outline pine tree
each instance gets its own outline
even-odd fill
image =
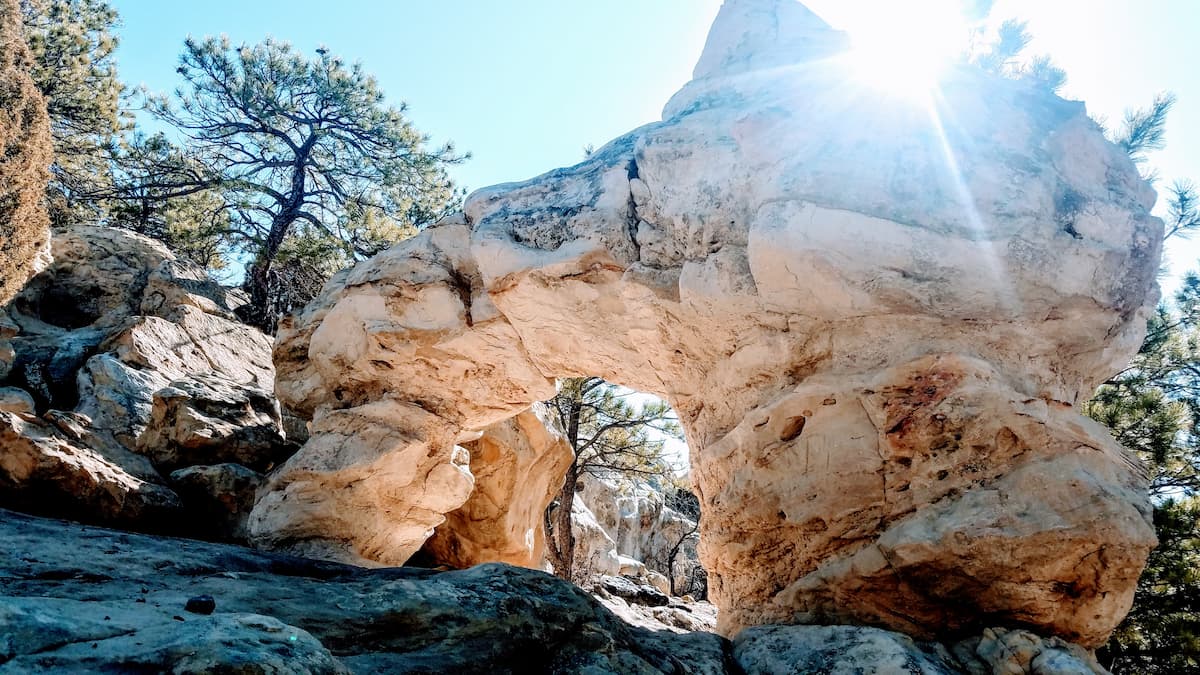
[[[1098,656],[1114,674],[1136,673],[1148,675],[1200,673],[1200,275],[1186,274],[1172,304],[1161,304],[1148,323],[1145,341],[1128,367],[1104,383],[1085,407],[1085,412],[1108,427],[1120,443],[1138,454],[1148,467],[1158,546],[1152,551],[1138,583],[1132,608]],[[1111,137],[1141,164],[1146,152],[1162,146],[1166,114],[1174,100],[1170,95],[1159,95],[1149,107],[1127,113],[1122,126]],[[1166,237],[1186,237],[1200,227],[1196,193],[1190,183],[1180,180],[1167,189]]]
[[[1149,322],[1146,340],[1128,368],[1106,382],[1085,406],[1085,412],[1110,428],[1118,441],[1138,453],[1150,471],[1155,530],[1159,540],[1138,583],[1133,607],[1099,656],[1114,673],[1200,673],[1200,503],[1196,496],[1200,491],[1200,276],[1187,275],[1172,307],[1163,304]]]
[[[546,403],[564,431],[575,456],[564,478],[564,483],[557,498],[546,511],[547,550],[556,575],[568,581],[574,581],[575,543],[572,533],[572,507],[583,475],[605,476],[620,475],[645,478],[659,477],[666,483],[672,478],[672,468],[662,455],[665,437],[681,437],[681,431],[674,413],[665,402],[649,401],[638,407],[627,399],[632,393],[596,377],[563,379],[558,395]]]
[[[187,40],[178,71],[186,83],[173,97],[149,97],[148,111],[180,132],[187,161],[152,165],[139,182],[120,188],[121,199],[136,199],[152,190],[161,201],[206,191],[219,195],[230,244],[247,259],[246,287],[251,297],[246,320],[270,333],[281,313],[294,308],[296,283],[280,273],[297,270],[279,264],[286,258],[313,273],[330,261],[344,262],[374,253],[387,243],[438,217],[456,204],[459,195],[446,173],[447,166],[461,160],[451,145],[427,149],[428,140],[405,119],[405,106],[389,107],[376,81],[357,64],[348,66],[322,48],[311,60],[284,43],[269,40],[254,46],[233,47],[227,39]]]
[[[102,216],[102,203],[96,195],[112,186],[109,159],[119,133],[128,126],[120,111],[120,99],[123,88],[118,78],[115,59],[117,12],[103,0],[20,0],[32,62],[33,79],[45,98],[50,118],[54,147],[52,177],[47,194],[53,225],[62,226],[77,222],[94,222]]]

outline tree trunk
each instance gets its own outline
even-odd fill
[[[557,499],[558,506],[553,515],[553,524],[547,517],[548,543],[555,575],[567,581],[574,583],[575,540],[573,534],[573,507],[580,472],[579,455],[579,430],[582,405],[581,400],[573,400],[571,404],[565,429],[567,438],[576,456],[567,471]]]
[[[298,150],[292,169],[291,184],[287,199],[273,217],[267,239],[247,272],[246,286],[250,297],[250,302],[244,313],[243,320],[270,335],[274,334],[278,320],[270,292],[270,275],[271,267],[292,225],[303,215],[302,210],[307,193],[305,172],[311,152],[320,135],[313,133]]]
[[[554,514],[553,532],[555,560],[552,561],[557,576],[569,582],[574,582],[574,574],[575,540],[573,534],[573,505],[578,482],[577,468],[573,463],[565,476],[563,486],[558,495],[558,506]]]
[[[271,267],[295,218],[284,215],[274,219],[266,242],[247,272],[245,287],[250,297],[249,303],[241,312],[243,321],[258,328],[269,335],[273,335],[277,327],[278,317],[273,306],[270,290],[270,277]]]
[[[246,288],[249,295],[249,303],[244,310],[243,320],[247,323],[258,328],[268,334],[274,334],[275,322],[272,317],[269,286],[271,260],[256,260],[247,271]]]

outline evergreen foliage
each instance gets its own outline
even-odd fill
[[[118,78],[114,52],[118,43],[115,33],[118,22],[117,12],[105,0],[20,0],[23,19],[32,60],[31,75],[46,100],[54,145],[54,160],[47,195],[51,218],[56,227],[82,222],[95,222],[103,216],[103,204],[97,195],[111,189],[112,181],[109,160],[120,132],[129,127],[129,120],[120,113],[123,88]]]
[[[1103,384],[1084,408],[1087,414],[1108,427],[1118,441],[1138,454],[1148,468],[1158,546],[1153,550],[1138,583],[1132,609],[1098,656],[1115,675],[1134,674],[1154,675],[1200,673],[1200,276],[1189,272],[1171,304],[1162,304],[1148,321],[1146,338],[1130,365]],[[1128,113],[1113,139],[1137,161],[1144,159],[1145,152],[1162,147],[1166,113],[1174,100],[1170,95],[1159,95],[1149,107]],[[1199,226],[1194,189],[1189,182],[1177,182],[1167,190],[1166,237],[1186,237]]]
[[[447,166],[463,159],[449,145],[428,149],[428,140],[405,119],[405,106],[389,107],[375,80],[358,64],[348,66],[322,48],[314,59],[304,56],[285,43],[268,40],[257,45],[235,47],[226,39],[187,40],[178,70],[185,83],[173,96],[147,96],[147,111],[178,131],[184,142],[178,152],[162,139],[140,139],[128,145],[123,169],[130,178],[119,190],[120,200],[161,204],[183,197],[193,197],[184,210],[204,213],[187,236],[206,251],[214,237],[244,257],[250,302],[247,321],[271,332],[278,318],[308,300],[333,268],[372,254],[453,208],[460,196],[446,173]],[[161,231],[171,212],[160,212],[149,217],[135,216],[136,228]],[[206,202],[192,196],[207,192]]]

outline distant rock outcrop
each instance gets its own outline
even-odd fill
[[[402,563],[472,490],[455,445],[554,393],[553,378],[589,373],[669,400],[685,426],[703,514],[700,551],[723,632],[769,623],[855,623],[882,626],[925,639],[998,625],[1020,626],[1092,647],[1102,643],[1130,606],[1137,577],[1155,540],[1141,465],[1075,407],[1137,350],[1157,294],[1163,224],[1149,213],[1156,197],[1125,153],[1107,140],[1080,103],[1062,100],[1034,82],[999,78],[965,65],[950,69],[933,104],[882,94],[854,77],[841,55],[849,41],[791,0],[739,0],[723,7],[695,76],[666,106],[663,118],[602,146],[579,165],[472,193],[460,213],[336,277],[305,311],[282,329],[275,350],[280,400],[313,419],[314,436],[269,482],[252,518],[265,543],[335,558]]]
[[[644,482],[587,476],[580,483],[582,488],[576,497],[594,516],[599,525],[614,543],[614,549],[619,555],[640,561],[650,573],[662,575],[668,593],[673,585],[675,596],[688,594],[706,598],[705,573],[698,559],[698,522],[668,505],[666,491],[653,488]]]
[[[23,32],[19,0],[0,0],[0,306],[8,301],[34,272],[46,264],[49,238],[49,220],[44,202],[53,150],[46,104],[30,75],[30,57]]]

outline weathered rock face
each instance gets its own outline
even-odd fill
[[[65,430],[30,414],[16,414],[0,411],[0,504],[50,514],[148,529],[163,529],[172,519],[181,516],[181,505],[176,495],[151,476],[115,462],[87,445],[64,424]]]
[[[151,414],[146,430],[136,439],[139,453],[149,457],[156,466],[164,469],[197,464],[231,462],[262,471],[289,456],[294,449],[287,446],[278,403],[270,393],[252,385],[242,384],[214,374],[197,374],[174,382],[154,393]]]
[[[544,512],[561,487],[562,478],[573,458],[570,443],[548,423],[546,408],[538,404],[530,410],[488,428],[478,440],[463,444],[470,454],[470,468],[474,478],[474,490],[462,507],[446,515],[446,520],[425,544],[423,551],[437,562],[459,568],[487,562],[501,562],[537,569],[541,569],[545,546]]]
[[[1085,675],[1106,672],[1087,651],[1056,639],[1045,640],[1025,631],[985,630],[982,636],[965,640],[949,649],[937,643],[921,643],[901,634],[877,629],[846,626],[765,626],[746,629],[734,641],[734,658],[747,673],[866,673],[882,675],[893,673],[918,673],[922,675],[948,675],[956,673],[991,675],[995,673]]]
[[[1002,80],[963,66],[945,78],[934,106],[889,97],[857,82],[840,57],[847,40],[791,0],[742,0],[723,7],[694,79],[668,103],[663,119],[607,144],[579,165],[471,194],[463,213],[339,276],[278,338],[278,392],[285,404],[314,418],[314,437],[276,476],[255,511],[264,541],[327,556],[399,562],[418,550],[431,527],[466,498],[470,477],[455,468],[455,443],[553,393],[551,378],[589,374],[665,397],[682,416],[704,514],[701,553],[724,632],[755,624],[819,621],[877,624],[924,638],[1007,623],[1098,645],[1128,609],[1137,576],[1154,541],[1141,467],[1074,407],[1136,350],[1154,302],[1163,226],[1149,212],[1155,197],[1124,153],[1107,141],[1079,103],[1064,101],[1029,82]]]
[[[45,265],[49,238],[49,220],[44,203],[53,151],[46,104],[30,75],[30,57],[23,33],[19,0],[0,0],[0,306],[9,301],[29,276]]]
[[[578,583],[586,587],[593,585],[595,580],[604,575],[617,575],[621,573],[622,561],[617,551],[615,543],[581,499],[577,497],[572,503],[572,535],[575,540],[574,567],[572,578]]]
[[[250,551],[232,546],[121,533],[0,511],[0,639],[0,673],[60,672],[421,673],[541,673],[722,674],[727,672],[725,640],[711,633],[656,632],[624,624],[582,590],[545,573],[498,564],[481,565],[465,571],[439,573],[415,568],[370,570]],[[189,597],[211,596],[216,608],[209,616],[185,611]],[[87,593],[80,593],[81,578],[86,580]]]
[[[8,439],[0,469],[0,502],[30,510],[143,529],[191,532],[191,524],[208,533],[212,524],[184,515],[188,510],[165,477],[169,472],[191,465],[210,465],[234,461],[262,471],[295,450],[285,445],[277,402],[260,387],[271,387],[270,341],[265,335],[232,320],[238,295],[206,279],[202,270],[175,258],[163,245],[128,232],[100,227],[79,227],[54,235],[54,263],[32,279],[0,316],[0,409],[19,414],[0,417],[0,435]],[[211,513],[202,507],[194,516]]]
[[[248,534],[247,521],[257,497],[258,491],[265,481],[264,475],[238,463],[225,463],[213,465],[193,465],[172,472],[169,477],[169,484],[191,516],[195,533],[206,538],[245,541]]]

